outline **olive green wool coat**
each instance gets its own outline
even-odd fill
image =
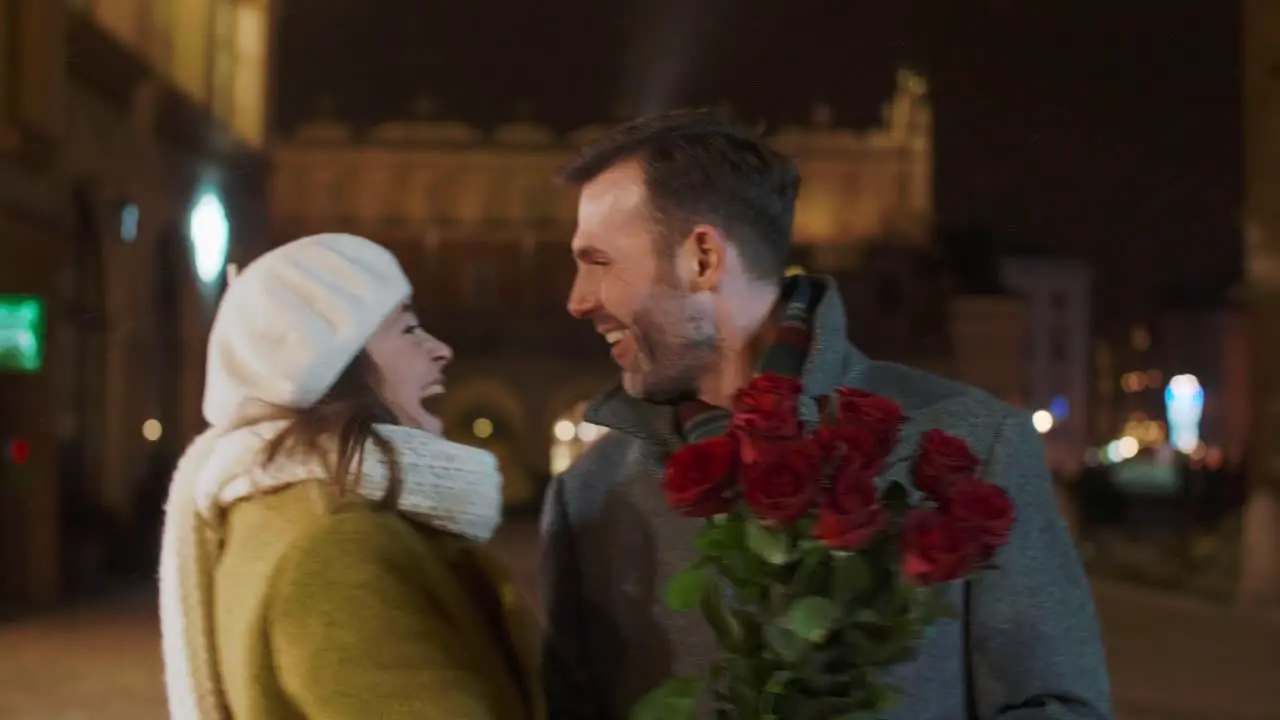
[[[422,526],[361,499],[335,500],[321,484],[306,483],[237,503],[228,510],[221,558],[214,580],[214,617],[218,666],[234,720],[544,720],[533,623],[525,613],[514,587],[476,546],[458,537]]]

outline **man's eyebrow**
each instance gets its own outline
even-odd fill
[[[582,261],[606,259],[610,256],[606,252],[597,247],[590,245],[583,245],[578,247],[574,248],[573,253],[574,257]]]

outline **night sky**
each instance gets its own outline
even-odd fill
[[[730,103],[741,118],[780,124],[806,122],[816,101],[832,104],[837,122],[858,127],[874,123],[900,64],[922,69],[930,81],[935,103],[938,225],[941,235],[976,225],[1001,249],[1081,254],[1093,261],[1105,315],[1143,315],[1176,285],[1208,290],[1228,284],[1239,271],[1240,157],[1239,9],[1227,0],[1170,0],[1160,3],[1119,3],[1102,0],[884,0],[545,0],[541,2],[468,0],[284,0],[279,30],[276,126],[285,132],[325,103],[333,114],[361,125],[410,114],[416,96],[431,96],[439,116],[489,126],[513,118],[524,104],[533,118],[562,130],[660,106]]]

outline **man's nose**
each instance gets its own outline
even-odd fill
[[[586,319],[592,316],[599,307],[598,294],[579,280],[575,279],[570,291],[567,303],[567,310],[570,315],[578,319]]]

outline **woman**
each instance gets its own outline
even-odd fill
[[[374,719],[515,720],[543,718],[533,636],[511,586],[476,548],[490,538],[501,517],[501,479],[493,455],[440,438],[441,422],[424,409],[422,400],[442,392],[450,348],[424,331],[408,303],[412,288],[390,252],[362,237],[329,234],[304,238],[273,250],[246,267],[225,292],[210,333],[202,411],[211,428],[194,441],[178,464],[169,494],[160,571],[161,615],[170,716],[182,720]]]

